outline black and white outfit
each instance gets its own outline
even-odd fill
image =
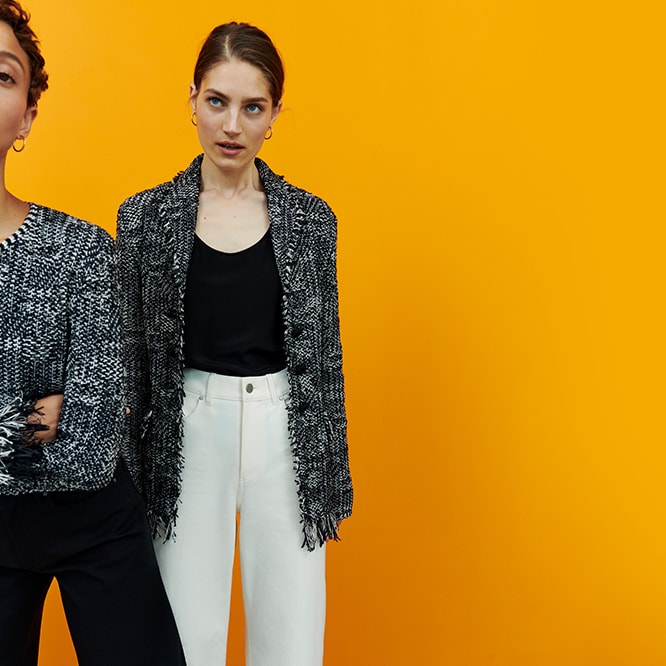
[[[326,540],[338,538],[336,522],[351,515],[352,489],[348,463],[336,270],[336,219],[326,203],[274,174],[262,160],[255,160],[267,202],[269,230],[254,246],[230,255],[210,248],[195,235],[202,155],[171,181],[129,198],[119,210],[118,229],[124,337],[128,344],[130,421],[140,443],[131,460],[131,469],[144,495],[159,561],[190,666],[224,664],[237,513],[246,628],[247,666],[314,666],[322,662],[325,603],[324,566]]]
[[[36,666],[42,610],[46,593],[54,577],[58,582],[80,666],[180,665],[185,663],[173,616],[160,578],[141,498],[119,456],[126,429],[115,250],[112,239],[101,228],[33,203],[19,230],[0,243],[0,589],[0,666]],[[45,445],[36,440],[26,419],[38,399],[57,392],[65,395],[55,440]]]

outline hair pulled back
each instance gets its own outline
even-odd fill
[[[36,106],[41,95],[48,87],[48,76],[44,69],[45,61],[40,51],[38,39],[29,25],[30,15],[14,0],[0,0],[0,20],[9,25],[13,32],[20,46],[27,55],[30,68],[30,84],[27,99],[28,107]]]
[[[247,23],[229,22],[214,28],[205,41],[199,53],[194,72],[194,84],[197,90],[200,88],[201,82],[208,71],[217,65],[235,59],[255,66],[262,72],[268,84],[273,104],[277,105],[282,98],[284,81],[284,69],[282,61],[273,43],[268,35],[260,29]]]

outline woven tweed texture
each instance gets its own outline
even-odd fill
[[[145,499],[149,520],[155,534],[170,539],[176,527],[182,465],[181,447],[182,435],[184,292],[197,215],[202,155],[171,181],[128,198],[119,209],[117,240],[119,249],[123,331],[126,349],[130,419],[130,469]],[[336,265],[337,221],[327,203],[274,174],[262,160],[255,161],[267,198],[271,237],[283,290],[283,323],[290,394],[288,418],[303,528],[303,545],[309,549],[337,537],[336,521],[351,515],[353,494],[348,461],[344,386],[340,338]]]
[[[125,429],[116,257],[113,239],[98,226],[32,203],[26,220],[14,234],[0,244],[0,464],[0,494],[17,495],[25,493],[100,488],[110,481],[116,465]],[[28,435],[25,418],[35,400],[51,393],[65,393],[56,440],[43,446]]]

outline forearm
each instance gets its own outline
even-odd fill
[[[322,371],[322,398],[327,420],[329,456],[328,470],[331,480],[331,506],[334,518],[339,521],[351,515],[353,499],[352,483],[349,469],[345,399],[345,389],[342,360],[342,349],[340,331],[335,239],[332,240],[325,269],[323,273],[323,321],[322,350],[323,354]]]
[[[34,437],[35,433],[44,427],[38,423],[30,423],[28,419],[34,412],[34,401],[28,401],[18,396],[0,405],[0,485],[8,485],[15,481],[33,477],[38,473],[39,464],[43,458],[43,452],[40,444]]]

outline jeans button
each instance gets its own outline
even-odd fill
[[[254,389],[253,385],[250,383],[249,382],[246,386],[246,392],[248,393],[252,393]]]

